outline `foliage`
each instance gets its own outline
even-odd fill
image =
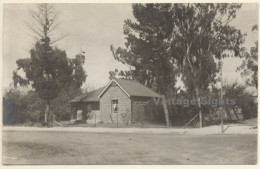
[[[226,109],[229,114],[232,109],[236,116],[237,116],[236,114],[239,108],[240,109],[241,109],[244,119],[252,118],[257,116],[257,103],[254,96],[246,91],[246,87],[242,85],[235,82],[235,83],[230,84],[226,84],[224,87],[225,93],[224,98],[234,99],[236,103],[237,104],[232,105],[228,104],[225,105],[225,109]]]
[[[256,87],[257,89],[258,87],[258,41],[256,41],[254,47],[251,47],[250,53],[246,52],[245,51],[244,58],[244,59],[242,63],[238,68],[237,71],[242,71],[241,74],[242,77],[245,78],[246,82],[247,85]],[[252,29],[252,31],[256,30],[257,32],[258,28],[256,24]]]
[[[53,104],[55,105],[52,109],[53,111],[56,115],[56,120],[69,120],[70,118],[71,109],[70,105],[70,101],[77,96],[81,95],[82,93],[81,89],[80,88],[85,80],[86,80],[86,73],[83,68],[83,66],[85,62],[85,56],[81,54],[77,54],[74,58],[70,60],[72,68],[73,68],[72,79],[72,83],[71,81],[70,85],[63,89],[62,90],[57,97],[53,100]]]
[[[66,90],[61,91],[59,95],[53,101],[53,105],[55,105],[52,109],[53,113],[56,115],[56,119],[57,121],[61,121],[70,120],[71,116],[71,112],[70,101],[77,96],[81,95],[82,94],[82,90],[81,92],[80,88],[75,88],[71,87]]]
[[[113,70],[115,71],[109,71],[109,79],[111,80],[115,78],[130,79],[134,78],[133,77],[132,72],[130,71],[126,71],[120,70],[120,71],[117,69]]]
[[[158,92],[165,95],[168,98],[174,95],[175,90],[176,75],[181,75],[183,81],[186,89],[194,97],[198,100],[203,94],[208,91],[209,86],[216,84],[219,68],[216,63],[215,59],[219,59],[229,56],[240,56],[244,49],[240,47],[244,40],[244,36],[241,31],[228,24],[236,17],[236,13],[240,8],[242,4],[209,4],[195,3],[193,4],[133,4],[133,13],[137,22],[125,19],[124,30],[126,37],[125,49],[120,47],[115,49],[111,45],[111,49],[115,59],[124,64],[130,66],[129,74],[135,79]],[[200,121],[202,125],[202,115],[200,111]],[[199,103],[198,107],[201,112],[202,108]]]
[[[5,92],[4,101],[5,99],[5,104],[3,105],[4,113],[3,113],[5,118],[6,117],[11,118],[11,120],[7,119],[4,118],[4,120],[10,121],[12,123],[22,123],[26,122],[28,118],[28,114],[26,111],[27,107],[27,103],[26,102],[23,98],[24,98],[24,94],[19,91],[19,90],[12,88],[11,89]],[[5,124],[5,121],[4,122]]]
[[[13,74],[14,85],[15,87],[19,84],[22,86],[31,85],[35,90],[40,98],[46,101],[47,106],[45,111],[46,117],[45,122],[47,122],[49,118],[50,108],[51,101],[52,101],[63,91],[69,90],[69,88],[79,89],[86,78],[86,74],[82,67],[85,60],[85,56],[81,54],[77,55],[75,59],[69,59],[67,56],[65,51],[61,50],[56,47],[53,47],[50,45],[60,39],[53,40],[50,39],[51,26],[55,23],[56,14],[54,14],[52,6],[47,4],[39,4],[37,7],[38,12],[32,11],[31,12],[33,19],[40,24],[40,29],[42,29],[39,33],[36,29],[38,25],[33,25],[36,27],[30,27],[33,32],[37,34],[37,41],[34,48],[30,50],[31,57],[24,59],[20,59],[16,61],[18,68]],[[25,72],[25,78],[18,75],[17,71],[21,69]]]
[[[121,76],[126,76],[136,80],[154,90],[160,93],[168,95],[172,92],[172,88],[175,84],[175,77],[174,79],[175,71],[174,66],[168,52],[169,44],[165,40],[170,34],[169,28],[173,25],[169,24],[170,15],[166,11],[172,6],[168,4],[149,4],[145,5],[135,4],[133,6],[133,13],[135,17],[138,22],[136,23],[130,20],[129,19],[125,20],[124,29],[124,34],[126,35],[126,39],[125,48],[120,47],[116,49],[111,45],[111,50],[113,54],[115,59],[129,66],[131,70],[117,73],[117,69],[113,72]],[[161,6],[165,8],[165,10],[160,10]]]
[[[50,90],[42,88],[37,88],[39,89],[34,92],[29,92],[26,98],[28,101],[29,107],[28,111],[33,112],[34,112],[36,117],[33,117],[39,120],[39,118],[43,116],[43,104],[46,104],[41,100],[40,100],[37,94],[38,93],[41,99],[45,99],[46,97],[50,97],[47,99],[52,99],[52,102],[55,106],[52,107],[52,112],[56,114],[57,120],[67,120],[69,119],[70,107],[70,101],[75,97],[78,95],[82,94],[80,87],[85,80],[86,78],[86,74],[83,68],[83,65],[85,61],[85,57],[82,55],[75,55],[77,56],[73,59],[67,59],[68,62],[63,64],[66,65],[68,63],[67,68],[70,69],[69,75],[65,76],[67,74],[60,74],[68,80],[69,84],[65,84],[68,82],[61,83],[64,84],[58,87],[58,88],[54,90]],[[66,67],[62,65],[59,69],[61,70]],[[32,73],[31,70],[27,73],[29,74]],[[57,65],[58,67],[59,65],[59,59]],[[39,70],[35,68],[35,72]],[[37,75],[34,79],[39,80],[37,79]],[[34,65],[28,64],[33,67]],[[39,83],[43,81],[37,81]],[[52,68],[55,69],[55,67]],[[64,73],[66,73],[65,70]],[[33,121],[35,120],[34,118]]]
[[[40,122],[43,122],[44,116],[44,112],[45,102],[41,99],[38,96],[37,92],[31,90],[26,93],[21,93],[18,89],[12,88],[5,92],[3,106],[3,120],[4,124],[15,124],[22,123],[24,124],[28,122],[32,123],[32,124]],[[71,89],[67,91],[62,91],[58,96],[58,97],[54,99],[53,103],[52,111],[56,116],[56,120],[60,121],[61,120],[69,120],[70,118],[70,103],[71,99],[75,97],[76,95],[80,95],[82,93],[80,89],[74,90],[76,89]]]
[[[32,93],[31,91],[26,94],[25,94],[14,88],[10,88],[10,89],[6,91],[4,95],[3,112],[4,117],[3,120],[4,124],[13,124],[31,122],[35,122],[39,121],[40,116],[39,113],[35,113],[35,111],[39,110],[42,108],[40,103],[38,101],[42,102],[33,91]]]
[[[125,113],[120,113],[120,116],[122,121],[125,125],[129,125],[129,124],[131,121],[131,112],[123,112]]]
[[[158,123],[162,123],[160,124],[166,123],[165,120],[164,112],[163,111],[163,107],[161,106],[156,105],[155,106],[154,101],[149,101],[147,105],[145,106],[144,111],[143,117],[145,122],[148,122],[153,124]]]
[[[28,117],[27,121],[34,122],[39,122],[43,120],[44,116],[43,117],[44,112],[45,102],[41,99],[39,98],[37,93],[34,91],[27,91],[29,92],[25,95],[24,96],[23,101],[24,99],[27,105],[27,106],[26,110],[29,115],[29,119]]]
[[[189,92],[193,93],[193,96],[198,100],[207,89],[211,83],[216,84],[216,75],[218,71],[214,58],[226,57],[223,53],[224,50],[233,51],[235,56],[239,56],[242,50],[240,46],[243,42],[243,36],[240,30],[238,30],[228,25],[231,20],[235,18],[236,12],[241,6],[240,4],[175,4],[172,9],[173,15],[173,20],[175,21],[174,30],[172,33],[173,39],[171,42],[172,46],[171,50],[172,52],[172,57],[176,59],[179,65],[182,69],[182,75],[185,86]],[[200,125],[202,128],[202,112],[200,112]],[[198,103],[199,110],[201,111],[201,105]]]
[[[24,59],[20,59],[16,61],[18,68],[18,70],[21,69],[25,72],[26,78],[22,80],[29,82],[27,84],[31,83],[32,87],[35,88],[36,92],[38,93],[40,98],[44,100],[53,100],[59,93],[62,89],[69,86],[72,80],[72,75],[73,69],[69,60],[66,55],[65,51],[62,51],[57,48],[53,49],[49,46],[47,41],[47,46],[45,43],[37,42],[34,49],[30,51],[32,57]],[[14,78],[14,86],[16,87],[19,82],[20,85],[24,85],[19,80]],[[14,77],[18,76],[16,72],[14,72]]]

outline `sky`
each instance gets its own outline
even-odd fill
[[[55,4],[54,7],[59,11],[58,22],[60,23],[57,31],[67,34],[69,36],[54,44],[61,49],[65,50],[69,58],[72,58],[81,51],[85,51],[86,60],[84,66],[84,68],[87,73],[87,78],[82,88],[96,89],[105,85],[109,82],[109,76],[108,72],[116,68],[125,70],[129,67],[118,62],[114,59],[110,49],[110,45],[117,47],[124,47],[125,41],[125,37],[123,33],[123,28],[124,20],[129,19],[134,20],[131,4]],[[26,22],[31,20],[28,9],[34,9],[35,4],[4,4],[3,53],[3,88],[9,87],[12,82],[12,73],[16,68],[16,59],[25,58],[31,57],[29,51],[34,45],[34,40],[26,24]],[[248,33],[246,39],[244,46],[249,50],[258,38],[257,32],[251,32],[252,26],[258,23],[258,4],[244,4],[237,14],[236,19],[231,22],[231,25],[239,29],[244,33]],[[228,58],[224,60],[223,73],[224,80],[231,82],[236,80],[243,84],[243,80],[240,76],[239,72],[236,72],[236,68],[242,63],[242,59],[238,58]]]

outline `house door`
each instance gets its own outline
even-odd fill
[[[77,110],[77,113],[76,120],[82,120],[82,110]]]
[[[86,118],[89,119],[91,118],[92,107],[91,104],[87,104]]]

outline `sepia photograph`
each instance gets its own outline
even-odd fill
[[[2,46],[2,63],[3,67],[1,79],[2,87],[2,166],[39,165],[249,165],[256,166],[258,162],[258,40],[259,3],[203,3],[199,2],[183,3],[177,2],[161,3],[157,2],[145,3],[141,1],[138,3],[98,3],[94,2],[88,3],[3,3]]]

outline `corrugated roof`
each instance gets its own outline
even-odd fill
[[[90,92],[84,94],[80,96],[78,96],[69,102],[90,102],[99,101],[99,97],[98,97],[101,92],[106,87],[101,87],[103,88],[100,88],[96,90],[94,90]]]
[[[115,79],[116,82],[131,96],[135,96],[150,97],[161,97],[161,95],[157,93],[145,86],[138,82],[133,80],[119,79]]]

